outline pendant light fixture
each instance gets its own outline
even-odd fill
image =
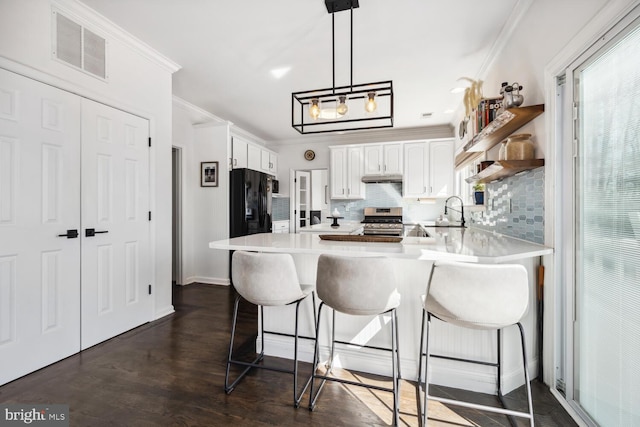
[[[362,130],[393,127],[393,92],[392,81],[384,81],[361,84],[353,84],[353,9],[359,8],[358,0],[325,0],[326,9],[332,16],[332,58],[333,84],[331,88],[321,89],[292,93],[292,127],[302,134],[341,132],[352,130]],[[350,84],[346,86],[335,86],[335,13],[350,10]]]

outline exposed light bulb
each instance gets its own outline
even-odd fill
[[[365,104],[365,111],[369,113],[373,113],[377,110],[377,105],[375,101],[375,92],[369,92],[367,96],[368,96],[368,98]]]
[[[347,114],[348,110],[348,106],[346,104],[346,97],[345,95],[341,95],[340,97],[339,95],[339,104],[336,109],[336,111],[339,116],[343,116]]]
[[[309,113],[311,117],[315,120],[319,117],[321,111],[320,108],[319,104],[319,100],[318,98],[314,98],[312,99],[311,100],[311,104],[309,108]]]

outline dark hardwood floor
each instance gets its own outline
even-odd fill
[[[159,426],[178,425],[191,426],[262,425],[367,426],[388,425],[391,421],[391,393],[377,392],[336,383],[327,383],[314,412],[307,410],[308,392],[303,400],[304,407],[292,408],[292,375],[265,370],[253,370],[229,396],[224,393],[223,388],[234,294],[230,288],[196,284],[185,287],[175,287],[174,296],[175,314],[135,329],[4,386],[0,387],[0,403],[61,403],[70,405],[71,426],[117,425],[122,426]],[[433,403],[430,407],[430,426],[509,426],[506,417]],[[569,426],[576,425],[543,384],[533,380],[536,426]],[[401,425],[418,425],[415,383],[402,381]],[[255,307],[244,305],[238,332],[245,343],[242,347],[251,351],[257,323]],[[497,399],[493,396],[440,387],[436,387],[438,394],[497,404]],[[509,408],[522,410],[526,407],[524,388],[520,388],[506,397]],[[379,381],[388,386],[388,382],[368,375],[343,371],[341,375],[352,378]],[[267,362],[289,367],[287,360],[267,358]],[[311,364],[302,364],[302,373],[309,375]],[[523,419],[517,425],[528,425]]]

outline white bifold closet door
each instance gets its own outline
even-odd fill
[[[79,97],[7,71],[0,68],[0,385],[80,351],[80,237],[73,237],[73,230],[79,233],[80,219],[80,134],[81,102]]]
[[[0,69],[0,367],[0,384],[6,383],[151,320],[153,307],[149,287],[151,280],[150,259],[149,184],[149,124],[147,120]]]
[[[149,125],[147,120],[83,98],[82,103],[82,235],[82,327],[81,342],[82,350],[149,321],[152,316],[152,299],[149,289],[151,283],[150,270],[149,172]]]

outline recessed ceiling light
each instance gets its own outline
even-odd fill
[[[450,90],[451,93],[455,94],[464,92],[466,88],[462,87],[455,87]]]
[[[421,113],[421,118],[425,119],[427,118],[431,118],[433,114],[432,112]]]
[[[291,68],[292,67],[283,67],[281,68],[273,69],[271,70],[271,74],[277,79],[279,79],[289,72]]]
[[[446,109],[448,110],[444,110],[443,113],[446,114],[453,114],[454,112],[454,110],[452,109]]]

